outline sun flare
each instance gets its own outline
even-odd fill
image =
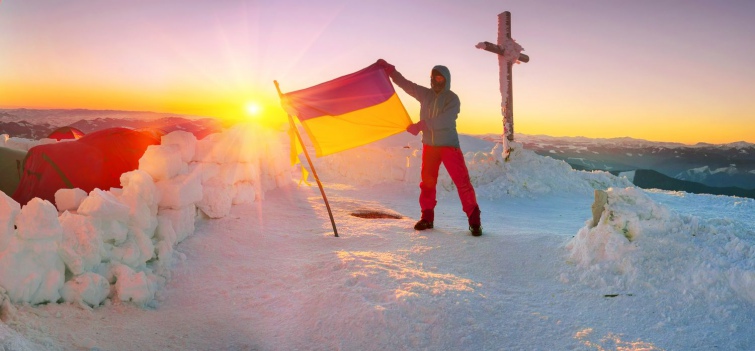
[[[245,104],[245,110],[248,116],[254,117],[258,117],[261,113],[262,112],[262,108],[260,104],[258,102],[252,101]]]

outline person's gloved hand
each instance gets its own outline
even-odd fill
[[[406,130],[410,133],[415,136],[419,134],[419,132],[423,130],[425,126],[425,122],[424,120],[420,120],[419,122],[409,125]]]
[[[389,76],[391,74],[395,71],[395,67],[387,62],[383,59],[379,59],[377,62],[377,64],[381,66]]]

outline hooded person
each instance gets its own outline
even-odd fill
[[[451,74],[447,67],[440,65],[433,67],[431,71],[431,88],[421,86],[406,79],[391,65],[381,58],[377,63],[382,66],[393,82],[411,96],[420,102],[420,120],[406,128],[409,133],[417,136],[421,131],[423,145],[419,202],[422,214],[420,220],[413,226],[417,231],[434,228],[434,209],[437,203],[436,196],[436,186],[440,165],[443,164],[457,188],[463,210],[467,216],[470,230],[475,237],[482,234],[480,211],[459,142],[456,126],[456,120],[460,111],[460,99],[451,89]]]

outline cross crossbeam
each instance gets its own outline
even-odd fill
[[[478,47],[481,43],[482,45],[481,49],[500,55],[504,55],[504,49],[501,47],[495,44],[486,41],[478,44]],[[527,63],[530,59],[528,55],[521,53],[520,52],[518,59],[521,62]]]

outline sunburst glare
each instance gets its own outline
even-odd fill
[[[262,107],[261,106],[258,102],[254,101],[251,101],[246,103],[245,108],[246,114],[250,117],[254,119],[259,118],[262,111]]]

